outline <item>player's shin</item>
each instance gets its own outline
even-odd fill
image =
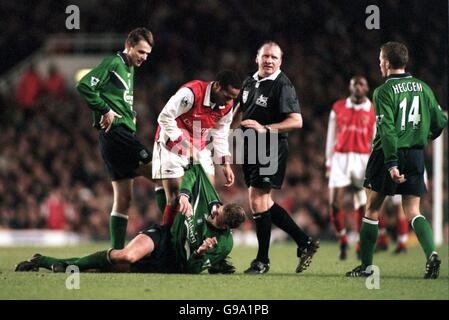
[[[128,215],[120,213],[112,210],[110,218],[110,232],[111,244],[112,248],[116,249],[120,249],[124,248],[125,243],[127,226],[128,222]]]
[[[157,206],[161,214],[163,214],[167,203],[165,192],[163,187],[161,186],[155,188],[155,197]]]
[[[331,211],[331,220],[334,227],[337,233],[338,238],[340,243],[340,245],[346,246],[348,241],[347,240],[345,224],[345,211],[334,206],[332,206]]]
[[[372,265],[374,252],[375,247],[378,234],[378,220],[372,220],[368,218],[364,217],[362,223],[360,234],[361,257],[362,265],[365,268]]]
[[[299,247],[304,247],[308,243],[309,237],[294,221],[284,208],[283,208],[276,203],[275,202],[269,210],[273,224],[280,228],[280,229],[284,231],[292,237]]]
[[[177,211],[179,206],[176,205],[176,206],[168,204],[165,207],[162,219],[162,225],[172,225],[176,216]]]
[[[257,260],[265,263],[269,263],[269,250],[271,234],[271,220],[270,211],[259,213],[252,215],[256,225],[256,231],[258,242],[259,247],[258,249]]]
[[[424,251],[427,259],[428,259],[433,252],[435,252],[435,245],[433,239],[433,233],[431,227],[429,223],[425,218],[425,217],[421,215],[417,215],[412,219],[411,224]]]

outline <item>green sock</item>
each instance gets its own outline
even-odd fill
[[[373,257],[376,243],[378,235],[378,221],[369,219],[365,217],[363,217],[360,233],[360,238],[361,256],[362,266],[366,268],[367,267],[373,264]]]
[[[82,271],[90,269],[95,269],[104,270],[111,265],[108,258],[108,250],[104,250],[106,251],[100,251],[84,257],[82,257],[72,263],[74,265],[75,265]]]
[[[165,209],[166,203],[166,199],[165,192],[163,188],[164,187],[159,187],[155,189],[155,194],[156,202],[157,206],[160,211],[161,215],[162,215]]]
[[[54,263],[59,262],[63,262],[68,264],[69,265],[73,264],[75,262],[80,258],[76,257],[74,258],[60,259],[56,258],[47,256],[43,256],[39,258],[37,263],[39,267],[45,268],[51,270],[51,267]]]
[[[427,259],[429,258],[432,253],[436,250],[435,245],[433,239],[433,233],[431,227],[429,223],[424,216],[418,214],[412,221],[412,226],[423,249]]]
[[[128,216],[117,212],[113,211],[110,217],[110,232],[111,244],[112,248],[116,249],[120,249],[124,248],[126,236],[126,232],[128,220]]]

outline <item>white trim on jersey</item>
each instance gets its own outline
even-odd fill
[[[346,102],[345,106],[348,108],[355,108],[353,109],[358,110],[362,109],[367,112],[369,112],[371,108],[372,103],[371,102],[367,97],[366,100],[366,101],[359,104],[353,103],[350,97],[349,96],[346,100]]]
[[[260,83],[260,82],[270,80],[274,80],[278,77],[281,72],[280,68],[279,70],[275,72],[271,75],[260,80],[259,81],[259,76],[257,71],[253,76],[254,79]]]

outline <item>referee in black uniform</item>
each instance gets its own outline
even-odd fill
[[[257,256],[245,273],[254,274],[260,274],[268,272],[270,266],[268,254],[271,234],[271,222],[293,237],[298,246],[297,254],[299,262],[295,272],[301,272],[309,266],[313,255],[319,247],[319,241],[314,241],[297,226],[287,211],[272,200],[272,189],[280,189],[284,178],[288,156],[288,131],[302,127],[302,119],[298,100],[295,89],[288,78],[280,69],[282,61],[282,51],[279,45],[271,40],[262,44],[258,51],[256,59],[258,70],[253,76],[249,76],[243,83],[236,110],[236,119],[241,119],[241,128],[244,132],[244,137],[251,136],[247,130],[256,130],[256,139],[244,139],[244,159],[243,170],[246,183],[249,189],[249,200],[255,223],[259,247]],[[257,156],[254,162],[254,154]]]

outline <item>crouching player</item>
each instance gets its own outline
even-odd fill
[[[63,273],[69,265],[77,266],[81,271],[92,270],[107,272],[177,273],[200,273],[208,268],[209,273],[232,273],[236,269],[225,260],[233,247],[231,229],[239,227],[245,218],[245,212],[241,207],[235,204],[223,205],[216,191],[209,180],[201,165],[195,165],[186,171],[182,181],[179,199],[179,211],[166,225],[153,225],[149,228],[141,232],[123,249],[111,249],[99,252],[80,258],[59,259],[35,254],[31,260],[21,262],[16,266],[16,271],[38,271],[40,267]]]

